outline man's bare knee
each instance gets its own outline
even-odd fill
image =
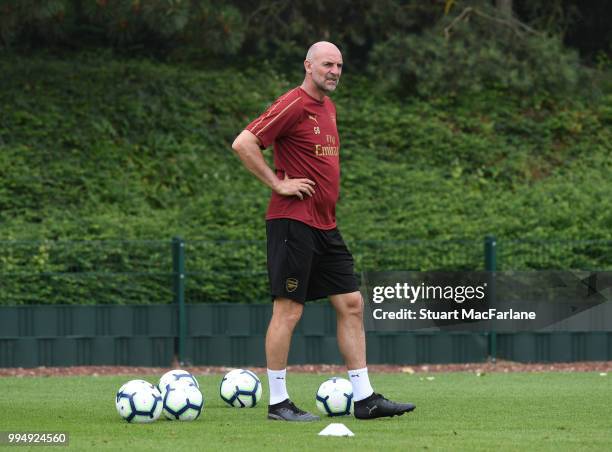
[[[302,315],[303,309],[303,305],[290,299],[275,299],[273,309],[272,321],[278,321],[285,325],[288,325],[294,327],[299,321]]]
[[[343,316],[363,316],[363,300],[359,292],[352,292],[354,293],[345,294],[337,296],[332,296],[332,303],[338,315]]]

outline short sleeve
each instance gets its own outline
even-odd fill
[[[298,122],[302,115],[303,111],[300,94],[295,89],[278,98],[261,116],[260,116],[249,124],[246,128],[260,139],[263,147],[267,149],[277,138],[286,134]]]

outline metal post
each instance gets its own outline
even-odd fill
[[[174,302],[177,306],[178,318],[178,359],[182,365],[185,361],[185,348],[187,324],[185,301],[185,242],[179,237],[174,237],[172,240],[173,279],[173,286]]]
[[[495,236],[491,235],[487,235],[484,242],[485,262],[485,270],[489,272],[488,279],[488,284],[489,302],[494,305],[495,301],[495,273],[497,269],[497,244]],[[496,362],[497,352],[497,336],[495,331],[489,331],[489,358],[493,363]]]
[[[497,268],[496,261],[496,237],[488,234],[485,238],[485,244],[484,242],[485,250],[485,270],[495,272]]]

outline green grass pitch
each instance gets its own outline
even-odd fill
[[[69,450],[189,451],[194,450],[311,450],[315,451],[334,450],[497,450],[608,450],[612,442],[612,377],[592,373],[548,373],[486,374],[480,377],[473,373],[415,374],[375,374],[370,376],[375,388],[390,398],[417,403],[417,411],[400,417],[360,422],[352,417],[328,418],[316,423],[300,424],[266,421],[267,383],[263,375],[264,393],[261,404],[251,410],[226,407],[218,395],[219,375],[198,377],[205,397],[205,408],[200,418],[191,424],[161,420],[147,425],[128,424],[117,416],[113,399],[118,388],[131,377],[94,377],[0,378],[0,431],[67,431],[70,436]],[[288,390],[298,406],[315,411],[314,393],[325,375],[288,374]],[[356,434],[351,438],[320,437],[316,434],[331,422],[342,422]],[[159,376],[134,375],[156,384]],[[12,450],[25,450],[29,448],[11,446]]]

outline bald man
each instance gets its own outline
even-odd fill
[[[337,339],[353,387],[354,413],[357,418],[366,419],[399,415],[414,410],[414,405],[393,402],[374,392],[370,384],[366,365],[365,336],[363,325],[363,301],[359,291],[352,255],[347,248],[336,225],[335,208],[339,192],[339,158],[340,142],[336,125],[336,108],[328,96],[337,88],[343,65],[341,52],[333,43],[317,42],[309,48],[304,62],[305,76],[302,84],[279,97],[263,114],[249,124],[235,140],[232,147],[247,169],[271,189],[272,193],[266,217],[268,270],[274,310],[265,339],[270,395],[268,418],[273,420],[312,421],[320,418],[296,407],[290,399],[286,387],[286,368],[292,333],[301,316],[306,301],[329,297],[337,315]],[[267,165],[260,150],[274,145],[274,170]]]

